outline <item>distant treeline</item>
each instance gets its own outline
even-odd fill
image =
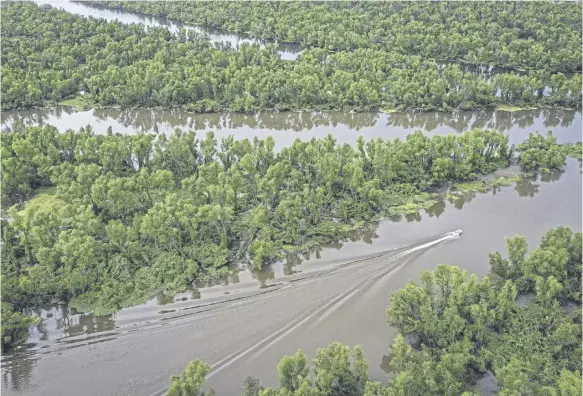
[[[104,6],[168,18],[177,21],[221,28],[258,37],[322,48],[337,52],[368,48],[441,60],[450,60],[477,65],[487,64],[522,69],[543,69],[555,72],[570,72],[581,71],[582,23],[581,4],[577,2],[481,2],[474,1],[454,2],[417,1],[413,2],[326,1],[294,2],[250,1],[196,1],[186,2],[164,1],[90,1]]]
[[[261,109],[329,109],[373,110],[391,108],[453,109],[491,108],[501,104],[524,106],[553,106],[576,107],[581,104],[581,74],[575,74],[572,78],[548,68],[523,74],[501,73],[492,77],[463,72],[458,65],[450,64],[445,67],[420,55],[388,51],[374,47],[335,52],[320,48],[306,49],[296,61],[281,60],[273,44],[262,49],[258,46],[244,45],[238,49],[204,39],[191,32],[174,35],[165,28],[150,28],[76,16],[48,6],[40,7],[33,3],[9,2],[2,7],[2,109],[28,108],[73,98],[78,104],[129,107],[182,106],[197,112],[213,112],[221,110],[250,111]],[[557,40],[552,42],[558,48],[562,48]]]

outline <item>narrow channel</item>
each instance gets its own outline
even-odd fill
[[[181,28],[199,33],[207,37],[210,41],[215,42],[229,43],[234,49],[245,43],[254,44],[265,45],[268,41],[258,39],[247,35],[230,32],[220,29],[210,27],[189,25],[169,20],[165,18],[156,17],[129,11],[116,10],[92,4],[84,3],[79,1],[63,0],[54,1],[52,0],[34,0],[38,5],[49,5],[67,12],[85,17],[91,17],[103,19],[110,21],[117,21],[127,24],[142,24],[147,27],[167,27],[171,33],[176,33]],[[278,47],[278,52],[283,60],[295,60],[299,55],[303,49],[301,46],[287,43],[276,43]]]

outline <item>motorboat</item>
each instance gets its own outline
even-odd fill
[[[449,233],[450,236],[454,238],[459,238],[463,232],[461,229],[459,229]]]

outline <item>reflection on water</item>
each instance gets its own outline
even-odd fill
[[[21,125],[52,125],[63,131],[69,129],[77,130],[89,124],[97,134],[105,134],[110,126],[113,132],[126,134],[145,133],[173,133],[175,129],[202,131],[214,130],[218,138],[233,134],[238,138],[263,138],[273,135],[277,148],[289,145],[297,138],[308,140],[313,137],[322,138],[331,132],[339,143],[355,143],[359,134],[367,138],[404,138],[413,131],[420,130],[428,134],[460,133],[474,128],[493,129],[508,133],[512,143],[523,141],[530,132],[552,130],[561,143],[581,141],[581,111],[558,109],[542,109],[511,112],[501,111],[462,111],[453,113],[443,112],[417,112],[413,111],[390,113],[369,112],[365,113],[323,112],[262,112],[254,114],[227,113],[221,114],[194,114],[183,110],[119,109],[97,109],[86,111],[76,111],[69,107],[59,106],[55,108],[2,112],[1,117],[2,129],[14,128],[16,121]]]
[[[39,324],[33,327],[29,341],[30,342],[37,344],[41,341],[45,341],[95,333],[112,330],[115,328],[115,322],[112,315],[101,316],[99,317],[89,314],[77,313],[75,309],[63,305],[46,310],[42,310],[39,316],[42,320]]]
[[[534,197],[535,194],[539,192],[539,184],[537,184],[537,177],[525,177],[518,181],[515,186],[515,189],[520,197]]]
[[[449,65],[457,65],[463,73],[469,73],[476,74],[480,75],[484,77],[492,77],[497,74],[504,73],[513,73],[522,76],[527,74],[525,71],[517,70],[510,68],[498,66],[494,66],[483,64],[474,65],[462,63],[451,61],[438,61],[440,72],[442,72]]]
[[[118,21],[125,24],[142,24],[147,27],[167,27],[170,32],[177,33],[181,27],[188,31],[192,31],[208,37],[210,41],[227,43],[236,48],[244,43],[264,45],[269,42],[264,40],[260,40],[244,34],[238,34],[215,28],[210,27],[189,25],[169,20],[166,18],[149,16],[141,13],[111,9],[97,5],[85,3],[79,1],[61,0],[35,0],[37,4],[41,5],[46,4],[59,8],[70,13],[86,17],[93,17],[107,20],[108,21]],[[297,58],[302,49],[299,45],[286,43],[277,43],[279,53],[282,59],[289,60],[293,60]]]
[[[5,364],[3,358],[2,367],[2,375],[3,385],[16,392],[25,390],[32,377],[35,363],[39,358],[35,356],[36,354],[34,350],[28,350],[16,353],[10,358],[9,369],[4,370]]]
[[[208,288],[216,286],[227,286],[232,284],[236,284],[240,282],[239,274],[235,272],[233,273],[229,273],[223,276],[215,278],[204,280],[197,280],[194,285],[198,288]],[[193,293],[189,287],[188,292]],[[198,295],[200,299],[200,291],[198,291]]]
[[[379,366],[385,373],[390,374],[392,373],[390,362],[390,357],[387,355],[383,355]]]
[[[115,315],[97,316],[89,314],[79,314],[73,309],[63,305],[40,311],[38,315],[41,319],[40,324],[30,327],[30,334],[27,345],[10,354],[2,356],[2,367],[3,385],[14,391],[25,391],[32,374],[35,363],[39,358],[38,352],[52,343],[69,343],[66,338],[110,331],[115,328]],[[93,341],[88,344],[94,343],[100,341]],[[77,347],[82,345],[71,346]]]

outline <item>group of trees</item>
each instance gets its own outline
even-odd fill
[[[538,248],[528,252],[526,238],[517,236],[507,239],[507,259],[497,252],[490,255],[491,273],[482,280],[455,266],[441,265],[431,272],[425,271],[421,276],[421,285],[411,282],[391,295],[387,312],[388,323],[398,329],[399,333],[389,351],[391,378],[387,384],[369,381],[366,362],[359,346],[352,351],[337,342],[318,350],[311,369],[304,353],[300,349],[294,356],[285,356],[277,366],[281,389],[263,388],[257,378],[248,377],[242,387],[242,396],[293,396],[320,395],[369,396],[478,395],[482,392],[475,387],[476,380],[489,370],[495,377],[499,395],[547,395],[576,396],[581,394],[582,380],[581,305],[582,235],[563,226],[550,230],[544,235]],[[173,377],[168,394],[174,396],[203,396],[202,385],[210,367],[199,361],[192,361],[182,377]],[[413,343],[406,341],[405,336],[412,337]]]
[[[16,203],[2,223],[2,299],[17,313],[52,302],[72,300],[78,309],[104,313],[141,302],[161,291],[171,295],[197,278],[225,273],[231,263],[248,262],[259,267],[287,251],[338,237],[365,221],[393,214],[394,208],[424,199],[432,188],[448,183],[472,180],[509,164],[513,153],[504,134],[496,131],[476,129],[460,135],[426,137],[419,131],[404,139],[364,141],[360,136],[357,146],[337,145],[333,137],[305,142],[298,141],[276,153],[273,139],[235,140],[231,135],[218,142],[211,131],[199,142],[194,132],[184,133],[178,130],[172,135],[95,135],[89,128],[61,133],[54,127],[27,127],[2,133],[2,198],[4,207]],[[553,141],[547,145],[529,144],[528,153],[545,168],[552,168],[536,150],[567,154]],[[28,201],[38,190],[46,192]],[[56,195],[45,190],[56,187]]]
[[[516,150],[520,152],[520,157],[519,161],[523,170],[528,171],[537,171],[548,172],[552,170],[560,170],[564,167],[567,156],[571,156],[581,158],[581,142],[573,145],[569,145],[561,146],[556,143],[556,136],[555,138],[549,130],[546,137],[539,134],[530,133],[528,139],[516,146]]]
[[[260,46],[245,44],[238,48],[222,43],[213,43],[191,31],[182,30],[174,36],[165,28],[151,28],[76,16],[49,6],[12,2],[1,8],[4,25],[2,31],[2,109],[11,109],[32,107],[76,97],[92,105],[113,106],[183,106],[196,112],[214,112],[224,109],[236,111],[252,111],[262,109],[342,109],[369,110],[386,108],[463,109],[494,107],[499,104],[577,107],[581,102],[581,74],[577,73],[571,78],[552,69],[536,70],[525,74],[510,72],[498,74],[494,77],[465,72],[456,64],[442,65],[421,55],[388,51],[372,47],[360,47],[350,51],[331,52],[324,48],[306,49],[296,61],[281,60],[275,45]],[[147,7],[150,3],[134,4]]]
[[[107,7],[166,17],[176,21],[216,27],[261,38],[301,44],[336,51],[350,51],[360,48],[370,48],[440,60],[452,60],[473,64],[489,64],[524,69],[542,69],[565,72],[581,71],[581,8],[578,3],[566,2],[523,3],[509,2],[357,2],[285,2],[223,1],[187,2],[160,1],[144,2],[122,1],[92,1]]]

